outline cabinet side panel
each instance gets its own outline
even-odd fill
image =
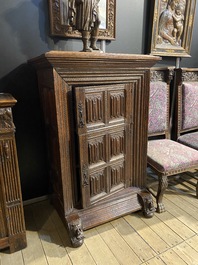
[[[70,152],[72,143],[71,138],[71,130],[69,122],[69,114],[71,111],[69,108],[69,95],[70,91],[68,86],[55,70],[50,69],[38,71],[39,87],[46,130],[46,134],[50,167],[50,178],[52,182],[53,187],[54,201],[57,205],[58,209],[63,210],[62,214],[69,214],[73,210],[74,192],[73,193],[74,187],[72,184],[73,175],[71,161],[71,156]]]
[[[149,71],[147,72],[142,72],[138,73],[135,81],[131,83],[132,89],[132,120],[133,128],[131,137],[132,137],[131,145],[133,157],[134,159],[132,160],[131,185],[137,187],[144,187],[145,185],[146,176],[147,154],[147,145],[148,123],[148,111],[149,89],[148,82],[149,74],[148,76]]]

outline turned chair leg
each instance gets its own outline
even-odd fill
[[[161,213],[165,211],[165,207],[162,201],[163,197],[165,191],[168,186],[168,181],[167,176],[160,176],[159,179],[158,189],[157,193],[156,198],[157,207],[156,212]]]

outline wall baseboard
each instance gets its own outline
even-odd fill
[[[38,197],[23,201],[23,206],[25,206],[36,203],[49,199],[49,195],[43,195],[45,196]]]

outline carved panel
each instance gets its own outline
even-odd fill
[[[182,81],[186,82],[193,81],[198,81],[198,72],[182,72]]]
[[[100,161],[104,161],[105,159],[104,154],[105,156],[105,149],[104,136],[96,139],[92,139],[88,141],[88,155],[89,163],[90,165],[94,163],[98,163]]]
[[[1,108],[0,111],[0,126],[1,130],[11,130],[9,129],[13,130],[15,128],[14,124],[12,120],[12,115],[11,108],[7,107],[9,108]]]
[[[82,182],[84,187],[88,186],[89,184],[88,168],[88,167],[85,163],[82,168],[82,178],[83,178]]]
[[[165,77],[165,75],[164,71],[151,71],[151,73],[150,78],[151,82],[162,81],[164,81]]]
[[[96,172],[90,175],[90,196],[93,200],[92,196],[93,197],[99,194],[106,192],[106,178],[104,170],[100,170],[102,171]]]
[[[9,217],[7,220],[7,226],[9,235],[15,235],[22,232],[25,232],[25,226],[23,218],[23,211],[21,205],[21,192],[18,180],[16,177],[18,173],[15,163],[14,148],[15,143],[11,140],[2,140],[4,141],[0,141],[0,149],[1,159],[0,164],[3,177],[3,181],[5,189],[4,193],[5,205],[7,213],[7,217],[8,215]]]
[[[84,125],[83,114],[83,105],[81,101],[78,103],[78,108],[79,122],[78,126],[81,128],[83,128],[85,124]]]
[[[122,117],[124,117],[125,113],[125,107],[126,109],[125,102],[125,96],[124,91],[114,91],[116,92],[111,91],[110,94],[110,103],[109,101],[110,107],[110,119],[114,119]]]
[[[6,188],[5,198],[7,203],[14,203],[15,201],[17,204],[20,199],[20,188],[17,181],[18,181],[14,176],[17,174],[15,166],[13,163],[13,157],[11,156],[14,148],[13,146],[13,142],[9,140],[2,140],[4,141],[0,141],[0,148],[1,160],[2,172],[4,177],[4,181]]]
[[[124,131],[123,131],[121,132],[120,132],[116,134],[111,134],[110,137],[110,156],[111,158],[119,155],[124,153],[125,145]]]
[[[110,185],[111,189],[114,188],[119,185],[122,184],[123,187],[125,180],[125,169],[123,161],[122,163],[116,165],[112,165],[110,171]]]
[[[86,97],[86,121],[88,124],[91,123],[102,122],[103,120],[104,115],[103,112],[103,97],[102,93],[98,93],[94,94],[87,94]]]
[[[159,66],[156,70],[156,68],[151,68],[150,75],[150,80],[151,82],[155,82],[160,81],[165,82],[169,84],[173,78],[174,74],[174,68],[172,67],[166,68],[160,67],[159,69]]]

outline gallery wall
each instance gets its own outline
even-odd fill
[[[28,60],[50,50],[78,51],[82,49],[82,42],[78,39],[53,38],[49,36],[49,25],[48,0],[7,0],[1,2],[0,15],[0,34],[1,38],[0,45],[0,92],[4,92],[11,93],[18,101],[16,105],[13,109],[13,113],[16,130],[16,137],[20,172],[23,198],[25,200],[45,195],[50,192],[50,177],[48,171],[47,156],[43,123],[38,91],[36,73],[32,66],[28,64]],[[106,52],[117,53],[143,54],[148,53],[149,37],[148,33],[150,28],[151,0],[116,0],[116,40],[106,42]],[[191,67],[198,67],[198,60],[197,56],[198,52],[198,6],[197,4],[195,15],[194,31],[193,32],[190,58],[181,59],[180,66]],[[166,57],[157,65],[175,66],[176,60],[170,57]]]

